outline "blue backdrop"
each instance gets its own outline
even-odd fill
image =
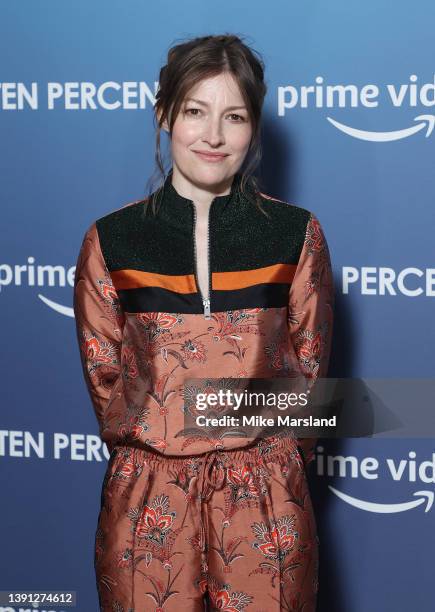
[[[100,448],[97,425],[82,377],[72,311],[74,267],[85,229],[98,217],[144,196],[154,167],[153,94],[169,46],[189,36],[227,32],[237,33],[264,56],[269,90],[264,108],[262,177],[265,192],[306,208],[317,214],[329,243],[336,283],[336,316],[330,373],[331,377],[416,378],[433,377],[434,368],[434,196],[435,4],[424,0],[415,5],[385,0],[350,4],[344,1],[316,2],[160,2],[81,0],[71,2],[7,0],[0,5],[0,129],[1,207],[0,293],[2,332],[2,381],[0,439],[1,477],[1,547],[0,590],[76,590],[78,611],[98,610],[93,563],[93,544],[107,451]],[[320,612],[381,612],[435,609],[433,555],[435,544],[435,506],[415,501],[418,490],[433,494],[435,483],[417,467],[433,458],[434,440],[429,438],[321,440],[309,477],[319,525],[321,560],[319,607]],[[360,467],[369,457],[379,462],[370,475]],[[381,280],[387,273],[392,280],[385,290]],[[321,470],[329,456],[330,470]],[[416,478],[408,469],[416,464]]]

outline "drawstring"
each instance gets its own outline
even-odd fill
[[[221,451],[217,450],[206,454],[199,480],[199,494],[198,494],[200,505],[200,526],[199,543],[201,552],[202,568],[204,572],[208,572],[207,555],[207,543],[206,538],[208,531],[208,512],[205,506],[208,502],[214,490],[220,489],[224,486],[225,480],[225,470],[220,459]]]

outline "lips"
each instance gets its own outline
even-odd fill
[[[222,154],[214,153],[206,151],[193,151],[194,153],[198,155],[202,158],[206,160],[213,161],[219,161],[225,158],[229,154]]]

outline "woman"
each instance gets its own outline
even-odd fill
[[[332,333],[333,285],[328,247],[318,220],[310,211],[260,193],[252,173],[260,158],[260,117],[265,91],[262,60],[235,35],[197,37],[170,49],[167,64],[161,70],[155,110],[157,121],[157,164],[164,175],[159,145],[161,127],[169,133],[173,166],[160,187],[144,201],[133,202],[97,220],[87,229],[77,263],[74,306],[83,370],[103,438],[111,453],[103,485],[95,546],[95,564],[101,611],[203,610],[205,605],[220,610],[314,611],[316,602],[318,549],[316,526],[304,469],[313,457],[314,440],[287,436],[251,437],[220,435],[214,428],[185,428],[185,417],[191,413],[195,387],[183,384],[190,379],[304,377],[310,384],[326,374]]]

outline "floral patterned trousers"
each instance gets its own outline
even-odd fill
[[[318,536],[303,461],[295,440],[288,437],[264,439],[244,449],[211,451],[201,455],[168,457],[151,450],[129,446],[117,446],[112,452],[102,487],[101,506],[95,540],[95,566],[100,607],[102,612],[172,612],[205,610],[263,612],[315,612],[318,585]]]

